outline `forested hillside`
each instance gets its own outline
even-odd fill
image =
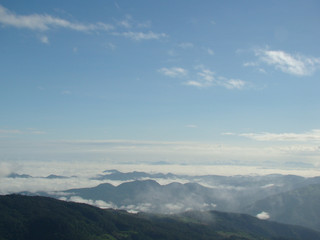
[[[50,198],[42,197],[35,197],[16,195],[0,196],[0,240],[25,240],[29,239],[36,240],[40,239],[53,240],[93,239],[98,240],[131,239],[137,240],[142,239],[210,239],[224,240],[229,239],[239,240],[268,239],[294,239],[313,240],[320,239],[320,233],[303,228],[259,220],[248,215],[217,212],[189,212],[177,215],[169,215],[131,214],[124,211],[108,210],[103,210],[89,205],[62,201]]]

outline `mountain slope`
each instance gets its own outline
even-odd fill
[[[262,200],[258,201],[254,204],[248,207],[244,212],[251,214],[255,214],[259,213],[263,211],[268,213],[270,216],[270,220],[272,220],[284,223],[305,226],[320,231],[320,184],[314,184],[316,185],[311,185],[283,193],[268,197]]]
[[[104,180],[141,181],[148,178],[151,179],[170,179],[179,182],[179,180],[183,180],[185,182],[194,182],[202,184],[204,186],[210,186],[210,188],[202,192],[190,191],[198,196],[196,199],[203,202],[204,205],[213,204],[216,206],[215,210],[228,211],[241,211],[245,207],[269,196],[289,191],[312,184],[320,184],[320,177],[306,178],[300,176],[290,175],[273,174],[260,176],[244,176],[240,175],[232,176],[205,175],[201,176],[178,175],[172,174],[160,174],[162,173],[153,174],[142,172],[129,172],[125,173],[113,170],[103,172],[107,174],[97,176],[95,179]],[[155,191],[148,189],[153,196]],[[201,208],[198,203],[197,209]],[[118,205],[117,201],[112,203]],[[173,199],[176,195],[175,191],[174,193]],[[192,201],[189,200],[189,206]],[[208,210],[206,207],[202,210]],[[200,200],[199,196],[203,196]],[[194,204],[191,204],[191,209]],[[182,205],[188,205],[183,203],[182,203]]]
[[[220,198],[221,194],[217,194],[221,191],[205,187],[195,183],[189,183],[185,184],[177,183],[173,183],[166,185],[161,185],[155,181],[151,180],[145,180],[143,181],[136,181],[124,183],[116,187],[109,184],[101,184],[96,187],[90,188],[71,189],[63,192],[70,195],[68,197],[78,196],[84,199],[97,200],[101,200],[115,205],[124,209],[131,210],[144,211],[158,213],[172,213],[185,211],[189,209],[198,210],[212,210],[217,205],[222,208],[227,202]],[[56,196],[52,195],[54,197],[59,197],[59,195]]]
[[[189,212],[178,215],[170,215],[130,214],[124,211],[108,210],[104,210],[84,204],[72,203],[44,197],[30,197],[18,195],[9,195],[5,196],[0,196],[0,240],[25,240],[29,239],[36,240],[40,239],[53,240],[64,240],[83,239],[104,240],[127,239],[137,240],[141,239],[209,239],[224,240],[231,239],[235,240],[272,239],[294,239],[315,240],[320,239],[320,233],[299,227],[285,225],[259,220],[253,217],[247,215],[216,212]]]
[[[137,172],[136,171],[123,173],[116,170],[107,170],[93,178],[93,179],[105,182],[122,181],[134,181],[124,183],[116,187],[106,183],[92,188],[73,189],[59,193],[51,191],[46,192],[36,191],[31,193],[27,191],[19,192],[28,195],[37,195],[55,197],[59,199],[64,196],[68,201],[72,196],[73,200],[78,197],[83,198],[84,202],[97,201],[101,201],[107,202],[106,206],[112,206],[123,209],[135,211],[143,211],[159,213],[175,213],[185,211],[190,209],[197,210],[215,210],[233,212],[242,212],[245,207],[265,198],[273,195],[303,187],[312,184],[320,184],[320,177],[306,178],[299,176],[274,174],[262,176],[224,176],[212,175],[196,176],[155,173]],[[12,173],[7,178],[28,178],[34,182],[41,181],[43,179],[52,180],[65,178],[67,182],[63,184],[68,190],[68,177],[54,175],[50,175],[46,177],[33,177],[29,175]],[[198,183],[197,187],[191,187],[186,184],[174,183],[166,185],[160,185],[150,179],[159,180],[159,179],[166,180],[161,182],[170,182],[174,181],[181,182]],[[14,193],[10,191],[5,193]]]
[[[285,176],[281,175],[253,176],[235,176],[231,177],[215,176],[203,176],[206,182],[210,183],[215,187],[206,187],[194,182],[183,184],[175,182],[165,185],[161,185],[153,180],[138,180],[123,183],[116,187],[106,182],[95,187],[87,188],[71,189],[56,193],[52,192],[49,193],[41,192],[34,193],[22,192],[27,195],[37,195],[54,197],[59,199],[62,195],[67,200],[73,200],[77,197],[84,199],[84,202],[95,201],[104,201],[108,205],[127,210],[134,211],[140,211],[158,213],[176,213],[188,210],[200,210],[204,211],[211,210],[215,210],[233,212],[242,212],[245,207],[267,197],[291,190],[295,187],[308,185],[311,182],[318,182],[317,178],[306,179],[301,177],[289,175]],[[117,171],[113,170],[114,174],[120,174],[128,177],[132,175],[145,176],[147,173],[137,172],[123,174]]]

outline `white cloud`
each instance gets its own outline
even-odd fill
[[[271,133],[267,132],[259,133],[247,133],[237,134],[240,136],[249,138],[254,140],[261,141],[296,141],[300,142],[313,141],[320,141],[320,129],[314,129],[310,131],[302,133]]]
[[[110,208],[117,209],[117,206],[111,202],[106,202],[101,200],[97,200],[85,199],[79,196],[73,196],[66,200],[79,203],[83,203],[95,206],[100,208],[107,209],[105,208]]]
[[[167,53],[168,55],[172,57],[176,57],[177,55],[177,54],[174,50],[170,49],[172,50],[168,50]]]
[[[152,24],[151,21],[147,20],[149,21],[142,22],[137,24],[137,27],[142,28],[150,28]]]
[[[26,191],[34,192],[41,191],[49,192],[52,191],[62,191],[67,189],[85,187],[91,186],[92,187],[97,185],[101,183],[101,181],[91,180],[87,178],[74,177],[70,178],[62,179],[50,179],[39,177],[34,177],[32,178],[1,178],[0,194],[17,193],[17,192]],[[48,168],[48,172],[49,170],[55,171],[56,169],[50,169],[48,162],[45,163]],[[41,169],[40,163],[38,163],[39,169]],[[35,173],[38,174],[40,173]]]
[[[34,135],[45,134],[45,132],[44,131],[36,130],[38,129],[29,128],[25,130],[11,129],[0,129],[0,136],[5,134],[6,135],[13,135],[22,134],[20,135],[25,134],[30,135],[30,134]]]
[[[214,51],[212,49],[208,48],[207,51],[209,55],[214,55]]]
[[[180,203],[167,203],[166,205],[165,203],[165,208],[166,208],[170,211],[174,212],[181,211],[184,207],[184,205]]]
[[[224,77],[215,77],[215,73],[209,69],[201,65],[196,67],[198,77],[196,81],[189,81],[185,84],[200,87],[208,87],[213,85],[217,86],[221,86],[228,89],[242,89],[246,84],[246,82],[238,79],[228,79]]]
[[[230,132],[224,132],[226,133],[222,133],[221,135],[228,136],[233,136],[237,134]]]
[[[267,188],[271,188],[277,186],[274,184],[267,184],[265,185],[260,187],[264,189]]]
[[[15,171],[17,167],[12,164],[13,163],[0,162],[0,178],[3,178],[7,176],[11,173]]]
[[[122,20],[116,21],[116,24],[121,27],[123,27],[127,29],[130,29],[135,27],[142,28],[148,28],[152,26],[151,21],[137,22],[136,19],[135,21],[131,15],[126,15],[124,19]]]
[[[247,83],[243,81],[238,79],[226,79],[226,80],[220,83],[220,84],[228,89],[242,89],[246,84]]]
[[[107,43],[107,48],[112,49],[110,50],[115,50],[116,49],[116,45],[110,42]]]
[[[193,86],[198,87],[204,87],[206,86],[202,83],[197,81],[188,81],[184,83],[186,84],[185,85]]]
[[[215,78],[214,77],[214,72],[213,72],[210,70],[201,66],[202,67],[197,67],[197,69],[200,68],[200,70],[201,71],[197,72],[198,77],[199,75],[201,80],[209,83],[213,82]]]
[[[198,128],[198,126],[193,124],[190,124],[185,126],[188,128]]]
[[[131,28],[132,26],[128,19],[124,19],[126,20],[119,21],[118,24],[119,25],[126,28]]]
[[[270,218],[270,216],[266,211],[265,213],[264,211],[256,215],[257,218],[261,220],[266,220]]]
[[[229,89],[241,89],[245,87],[247,83],[245,81],[237,79],[229,79],[220,76],[216,77],[214,72],[208,68],[202,65],[199,65],[194,68],[190,75],[186,69],[177,67],[167,68],[162,68],[157,71],[169,77],[176,77],[185,78],[183,84],[200,88],[203,88],[213,86],[220,86]]]
[[[0,129],[0,134],[22,134],[22,131],[15,129]]]
[[[41,14],[21,15],[12,12],[0,5],[0,21],[3,25],[8,26],[19,28],[26,28],[32,30],[46,31],[47,30],[58,27],[71,29],[77,31],[89,32],[90,31],[101,30],[108,31],[114,28],[112,25],[99,22],[95,24],[84,24],[71,22],[67,20],[60,18],[54,17],[50,15],[46,14],[40,15]]]
[[[148,33],[142,32],[136,32],[131,31],[127,32],[113,32],[112,34],[116,36],[121,36],[134,40],[138,41],[143,40],[156,40],[167,37],[168,36],[164,33],[155,33],[151,31],[147,32]]]
[[[190,80],[185,82],[186,85],[198,87],[202,88],[211,86],[214,82],[215,81],[214,72],[209,69],[204,67],[203,65],[195,66],[196,74],[194,78],[197,80]]]
[[[35,129],[28,129],[29,132],[25,132],[28,134],[41,135],[42,135],[47,133],[44,131],[39,130]]]
[[[278,147],[278,150],[284,154],[289,154],[306,157],[307,156],[313,156],[319,158],[320,154],[320,147],[316,145],[304,145],[298,144],[300,145],[295,145]],[[317,164],[316,162],[315,164]]]
[[[64,90],[60,93],[63,95],[68,95],[72,94],[72,92],[68,90]]]
[[[279,50],[258,49],[254,51],[257,57],[258,56],[261,61],[273,66],[277,69],[281,70],[283,72],[291,74],[297,76],[303,76],[312,75],[316,70],[320,68],[320,58],[309,57],[303,56],[299,54],[292,55],[283,51]]]
[[[269,147],[264,149],[259,148],[249,147],[246,148],[237,146],[231,146],[219,144],[202,143],[194,142],[183,142],[153,141],[141,141],[119,140],[97,140],[93,141],[87,140],[83,141],[68,141],[58,142],[55,144],[64,148],[69,152],[75,151],[79,154],[85,155],[86,153],[97,154],[104,154],[109,153],[109,156],[115,157],[120,154],[121,155],[129,154],[133,162],[133,157],[138,153],[140,161],[142,155],[147,155],[150,161],[150,154],[155,158],[163,159],[161,157],[168,156],[164,158],[167,158],[173,155],[176,162],[181,156],[185,162],[187,158],[193,159],[201,156],[203,160],[207,159],[206,156],[208,156],[210,160],[215,159],[238,158],[242,155],[246,155],[246,159],[252,158],[256,159],[259,156],[264,155],[265,158],[272,156],[279,153],[279,148],[271,151]]]
[[[166,76],[174,78],[177,77],[183,77],[187,75],[187,70],[183,68],[179,67],[174,67],[170,68],[162,68],[158,70],[158,71]]]
[[[183,49],[192,48],[194,47],[193,43],[187,42],[183,42],[178,45],[178,46]]]
[[[260,68],[257,70],[261,73],[265,74],[266,72],[266,70],[262,68]]]
[[[123,209],[131,213],[146,212],[150,211],[150,210],[152,206],[152,204],[150,203],[142,203],[137,205],[130,204],[132,205],[126,205],[120,206],[120,209]]]
[[[45,141],[37,140],[29,141],[26,139],[15,139],[9,140],[0,138],[0,158],[3,162],[8,159],[29,161],[33,160],[60,161],[66,161],[75,162],[80,161],[87,162],[90,158],[90,163],[96,161],[104,161],[106,170],[110,164],[123,164],[127,163],[136,168],[137,164],[150,163],[150,164],[164,160],[169,163],[176,164],[180,163],[187,164],[191,164],[197,162],[197,164],[231,164],[235,166],[240,164],[260,166],[264,166],[270,159],[274,162],[272,166],[277,168],[281,167],[284,162],[291,161],[308,163],[312,165],[319,163],[320,155],[319,143],[309,142],[297,144],[279,144],[278,142],[262,145],[256,142],[250,143],[245,143],[242,141],[236,143],[224,144],[220,142],[162,141],[117,140],[75,140]],[[238,169],[231,168],[233,172]],[[232,171],[225,168],[224,171]]]
[[[49,40],[47,36],[41,36],[40,39],[41,42],[45,44],[49,44]]]
[[[260,65],[256,62],[245,62],[243,65],[243,66],[248,67],[254,67]]]

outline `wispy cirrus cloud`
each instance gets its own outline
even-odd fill
[[[189,124],[185,126],[188,128],[198,128],[198,126],[194,124]]]
[[[242,65],[245,67],[254,67],[260,65],[256,62],[246,62]]]
[[[200,65],[195,68],[196,70],[196,77],[193,78],[197,80],[190,80],[184,83],[187,84],[185,85],[200,87],[206,87],[210,86],[214,83],[215,79],[215,73],[209,69],[204,67],[205,66]]]
[[[240,89],[244,88],[247,83],[245,81],[238,79],[229,79],[221,77],[220,76],[220,81],[217,83],[222,86],[223,86],[228,89]]]
[[[313,129],[313,130],[302,133],[272,133],[268,132],[256,133],[243,133],[239,134],[233,133],[225,133],[222,135],[234,135],[249,138],[258,141],[280,141],[299,142],[316,141],[320,141],[320,129]]]
[[[13,129],[0,129],[0,136],[16,135],[20,135],[24,134],[29,135],[35,135],[46,134],[46,132],[45,132],[37,129],[29,128],[25,130]]]
[[[49,38],[46,36],[41,36],[40,39],[41,42],[45,44],[49,44]]]
[[[214,51],[212,49],[208,48],[207,51],[208,54],[210,55],[214,55]]]
[[[117,36],[121,36],[134,40],[138,41],[143,40],[156,40],[167,37],[167,34],[163,33],[156,33],[151,31],[147,32],[140,32],[129,31],[125,32],[113,32],[112,35]]]
[[[137,23],[134,22],[131,16],[127,16],[124,20],[116,22],[116,25],[105,23],[101,22],[85,24],[84,23],[74,22],[61,18],[53,16],[46,14],[40,14],[20,15],[11,11],[0,5],[0,22],[3,26],[28,29],[34,31],[48,31],[53,29],[62,28],[68,29],[80,32],[88,32],[86,33],[103,31],[115,36],[120,36],[131,39],[136,41],[145,40],[156,40],[167,37],[167,34],[163,33],[156,33],[152,31],[147,32],[135,31],[129,31],[127,30],[135,27],[139,28],[143,28],[151,26],[151,22]],[[49,40],[47,36],[43,36],[39,38],[41,42],[48,44]],[[125,31],[121,30],[116,31],[116,26],[127,29]]]
[[[65,95],[70,95],[73,93],[69,90],[64,90],[60,92],[62,93],[60,94]]]
[[[183,49],[193,48],[194,46],[194,44],[190,42],[180,42],[182,43],[178,44],[178,48],[179,47]]]
[[[117,21],[117,24],[120,26],[127,28],[131,28],[132,26],[131,20],[132,18],[131,16],[127,15],[125,19],[120,21]]]
[[[204,66],[200,65],[202,66],[197,66],[196,69],[197,71],[198,69],[197,74],[200,78],[202,80],[207,82],[211,82],[215,80],[214,74],[215,74],[214,72],[209,69],[204,67]]]
[[[174,78],[177,77],[182,77],[187,76],[188,73],[186,69],[179,67],[164,68],[166,67],[159,69],[158,71],[164,75],[170,77]]]
[[[320,58],[311,57],[307,57],[300,54],[292,54],[279,50],[272,50],[259,48],[255,50],[255,54],[259,59],[262,62],[272,66],[281,71],[285,73],[289,73],[289,74],[297,76],[305,76],[312,75],[316,70],[320,68]],[[244,65],[245,66],[253,66],[257,64],[251,62]]]
[[[55,28],[65,28],[77,31],[88,32],[97,30],[101,30],[108,31],[114,28],[111,24],[107,24],[100,22],[93,24],[85,24],[72,22],[64,19],[45,14],[20,15],[13,12],[0,5],[0,23],[6,26],[14,27],[19,28],[26,28],[31,30],[46,31]]]
[[[230,79],[220,76],[216,76],[214,72],[211,70],[207,68],[202,65],[195,67],[196,72],[196,76],[193,78],[196,80],[190,80],[184,83],[187,85],[192,86],[199,87],[204,88],[202,87],[218,86],[223,87],[227,89],[243,89],[247,83],[245,81],[238,79]]]
[[[179,67],[175,67],[167,68],[165,67],[158,70],[161,74],[173,78],[181,78],[184,80],[183,83],[185,85],[197,87],[202,88],[213,86],[218,86],[223,87],[229,89],[240,89],[244,88],[247,84],[245,81],[237,79],[230,79],[220,76],[216,76],[214,72],[210,69],[202,65],[198,65],[191,70],[187,70],[183,68]]]
[[[0,134],[22,134],[22,131],[15,129],[0,129]]]
[[[150,28],[152,24],[150,20],[149,20],[142,22],[137,21],[130,15],[126,15],[124,19],[120,20],[115,20],[117,26],[118,25],[119,27],[123,27],[128,29],[136,27],[139,28]]]
[[[185,81],[185,85],[187,85],[202,88],[200,87],[205,87],[203,83],[196,81],[191,80],[186,82]]]

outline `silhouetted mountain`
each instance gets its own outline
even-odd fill
[[[85,199],[100,200],[112,203],[119,207],[121,206],[128,210],[127,206],[134,207],[138,210],[140,205],[144,206],[143,211],[162,213],[178,212],[185,211],[189,209],[198,210],[209,210],[234,211],[241,212],[244,207],[266,197],[290,190],[296,187],[307,185],[312,179],[306,179],[302,177],[291,175],[269,175],[265,176],[234,176],[230,177],[220,176],[202,176],[203,181],[216,187],[205,187],[197,183],[188,183],[184,184],[178,183],[173,183],[166,185],[161,185],[153,180],[140,180],[121,184],[117,187],[114,187],[110,184],[102,184],[96,187],[91,188],[73,189],[64,191],[72,196],[79,196]],[[145,175],[146,173],[138,173],[138,175]],[[132,176],[131,174],[126,176]],[[137,172],[131,173],[136,174]]]
[[[101,200],[110,203],[127,210],[131,210],[144,211],[158,213],[170,213],[186,211],[190,209],[197,210],[209,210],[215,209],[217,205],[222,206],[226,205],[224,199],[221,199],[221,195],[215,194],[215,190],[200,185],[196,183],[188,183],[184,184],[178,183],[173,183],[166,185],[161,185],[153,180],[147,180],[143,181],[136,181],[124,183],[116,187],[110,184],[101,184],[96,187],[90,188],[71,189],[63,192],[69,197],[78,196],[84,199],[97,200]],[[61,195],[50,195],[54,197],[58,197]]]
[[[56,175],[55,174],[51,174],[46,177],[36,177],[26,174],[22,174],[12,173],[10,174],[6,177],[11,178],[40,178],[55,179],[63,179],[68,178],[68,177]]]
[[[31,178],[33,177],[27,174],[22,174],[12,173],[10,174],[6,177],[11,178]]]
[[[256,214],[262,212],[262,211],[267,212],[270,216],[270,220],[276,221],[289,224],[294,224],[308,227],[320,231],[320,184],[315,185],[310,185],[297,189],[287,192],[271,196],[257,202],[245,209],[245,212],[252,214]]]
[[[245,176],[241,175],[231,176],[207,175],[196,176],[184,175],[179,175],[170,173],[166,174],[158,173],[154,173],[152,174],[144,172],[136,172],[138,171],[124,173],[114,169],[112,170],[106,170],[103,175],[99,175],[92,179],[101,180],[108,180],[129,181],[151,179],[180,179],[192,182],[196,182],[201,183],[215,187],[237,187],[248,188],[252,189],[265,188],[269,187],[268,191],[272,187],[274,191],[271,195],[277,192],[282,192],[290,190],[311,184],[320,184],[320,177],[309,178],[305,178],[300,176],[292,175],[288,175],[274,174],[259,176]]]
[[[68,178],[68,177],[56,175],[55,174],[51,174],[46,177],[44,178],[51,179],[63,179]]]
[[[91,179],[100,180],[107,180],[105,179],[112,180],[119,180],[123,181],[132,180],[139,180],[147,178],[162,178],[164,179],[173,178],[173,179],[178,177],[178,175],[175,175],[170,173],[166,174],[158,173],[153,174],[142,172],[135,171],[133,172],[123,173],[117,170],[107,170],[103,172],[108,174],[100,175],[99,175]]]
[[[269,175],[267,176],[235,176],[231,177],[211,176],[204,176],[209,181],[215,179],[216,188],[205,187],[197,183],[189,183],[183,184],[175,182],[167,185],[161,185],[153,180],[141,180],[123,183],[116,187],[108,183],[102,184],[96,187],[73,189],[62,191],[67,199],[76,196],[88,200],[101,200],[111,204],[119,208],[129,210],[159,213],[175,213],[190,210],[216,210],[234,212],[242,212],[245,207],[254,203],[266,197],[290,190],[296,186],[302,186],[309,183],[307,182],[319,180],[315,178],[309,179],[291,175],[286,176],[280,175]],[[50,194],[41,192],[36,195],[49,196],[58,198],[62,197],[60,193],[55,194],[51,192]],[[25,192],[22,194],[31,195],[35,195]],[[222,181],[226,181],[223,185]],[[118,173],[118,171],[112,171]]]
[[[0,196],[0,240],[44,240],[75,240],[73,239],[82,240],[90,239],[97,240],[107,240],[124,239],[137,240],[166,239],[187,240],[191,239],[240,240],[267,239],[314,240],[320,239],[320,233],[305,228],[264,221],[258,219],[247,215],[216,212],[188,212],[177,215],[170,215],[130,214],[124,211],[108,210],[104,210],[88,205],[62,201],[43,197],[30,197],[18,195],[9,195],[5,196]]]
[[[123,173],[116,170],[107,170],[105,175],[100,175],[94,179],[105,180],[120,180],[124,181],[150,179],[174,179],[200,183],[212,187],[206,189],[202,192],[198,191],[194,193],[199,195],[196,199],[202,202],[203,205],[215,205],[217,210],[228,211],[241,211],[244,207],[257,201],[279,193],[288,191],[311,184],[320,183],[320,178],[308,178],[292,175],[286,175],[274,174],[263,176],[221,176],[215,175],[195,176],[168,174],[151,174],[143,172],[133,172]],[[149,188],[148,190],[150,194],[157,195],[153,189]],[[146,199],[146,203],[149,198],[147,192],[142,193]],[[171,197],[171,191],[169,191],[167,197],[173,199],[176,197]],[[139,204],[135,201],[129,200],[135,204]],[[110,198],[104,200],[112,201]],[[118,202],[112,202],[117,205],[118,205]],[[193,191],[188,193],[193,195]],[[132,199],[137,199],[134,195]],[[177,195],[174,191],[173,195]],[[189,195],[187,193],[181,195]],[[198,202],[198,210],[200,202]],[[160,209],[158,206],[156,209]],[[177,190],[181,192],[182,190]]]

